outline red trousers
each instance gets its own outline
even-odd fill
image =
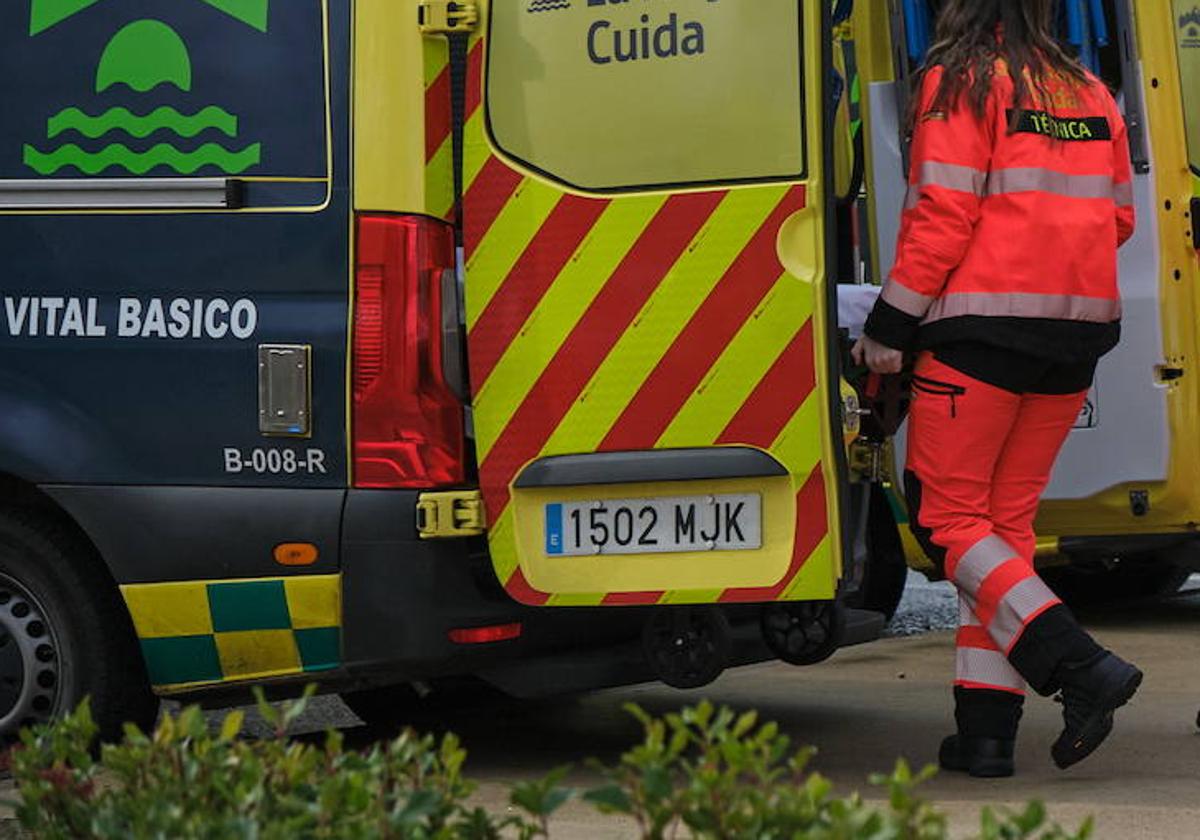
[[[907,484],[914,529],[959,591],[960,607],[955,685],[968,689],[992,689],[1024,695],[1025,682],[1007,656],[1032,620],[1060,602],[1036,574],[1033,565],[1036,541],[1033,527],[1038,505],[1059,452],[1083,406],[1087,392],[1065,396],[1017,394],[978,381],[924,354],[917,360],[909,422]]]

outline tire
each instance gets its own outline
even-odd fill
[[[130,620],[111,578],[99,567],[91,548],[69,529],[35,512],[0,512],[0,740],[11,741],[22,727],[45,722],[72,711],[86,698],[90,698],[91,711],[104,741],[119,738],[125,721],[149,730],[157,715],[158,701],[151,691]]]
[[[849,607],[882,613],[889,622],[893,618],[903,595],[908,575],[908,568],[899,529],[884,489],[877,485],[871,488],[866,539],[867,543],[868,562],[860,588],[847,602]]]
[[[1146,560],[1125,563],[1115,568],[1084,566],[1053,567],[1039,571],[1046,584],[1069,606],[1082,607],[1168,596],[1177,592],[1190,575],[1190,571],[1172,562]]]

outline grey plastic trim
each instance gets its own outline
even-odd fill
[[[522,471],[515,483],[516,488],[604,485],[670,481],[684,481],[787,476],[788,472],[778,461],[763,451],[745,447],[706,448],[600,453],[547,457],[533,462]]]
[[[225,178],[130,178],[126,179],[59,179],[37,180],[0,180],[0,210],[36,209],[40,210],[139,209],[173,208],[178,209],[233,209],[237,204],[238,182]]]

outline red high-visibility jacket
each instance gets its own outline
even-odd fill
[[[1086,86],[1056,77],[1047,83],[1049,106],[1037,99],[1013,115],[1013,81],[1001,61],[981,120],[964,96],[946,113],[932,109],[944,70],[937,66],[924,76],[913,143],[909,193],[903,213],[895,264],[865,331],[874,339],[894,348],[932,347],[959,340],[984,341],[1035,355],[1097,357],[1116,345],[1121,309],[1117,278],[1117,249],[1133,234],[1135,221],[1128,137],[1123,117],[1104,83],[1090,76]]]

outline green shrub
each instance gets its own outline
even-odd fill
[[[946,837],[946,818],[916,795],[916,788],[933,774],[931,767],[914,775],[902,761],[891,775],[872,780],[886,792],[885,805],[876,808],[856,795],[837,799],[828,780],[806,769],[813,750],[795,750],[774,724],[759,725],[753,712],[742,715],[704,703],[658,719],[629,706],[644,728],[644,738],[612,766],[591,762],[605,782],[581,793],[562,786],[568,767],[510,789],[511,815],[497,816],[467,804],[474,787],[462,774],[466,754],[453,734],[438,740],[409,732],[365,752],[346,751],[340,733],[329,732],[322,745],[288,739],[287,731],[304,709],[307,697],[276,709],[259,699],[260,713],[275,732],[275,738],[241,739],[242,713],[232,712],[214,734],[196,707],[162,719],[152,737],[130,728],[121,744],[104,746],[97,761],[89,747],[97,732],[86,704],[61,722],[25,733],[9,760],[22,797],[16,805],[20,825],[38,838],[402,838],[448,840],[528,839],[551,836],[551,816],[576,795],[603,813],[625,816],[645,840],[681,836],[719,840],[798,838],[850,840],[936,840]],[[982,840],[1082,840],[1090,835],[1090,824],[1073,835],[1047,823],[1045,810],[1035,803],[1019,814],[983,812]]]
[[[835,799],[831,783],[819,774],[806,772],[814,751],[811,747],[795,751],[774,722],[759,726],[755,712],[737,715],[726,707],[718,710],[706,702],[660,718],[652,717],[633,704],[625,708],[643,724],[644,741],[626,753],[615,768],[593,763],[609,783],[584,793],[584,798],[606,813],[619,813],[635,819],[644,840],[679,836],[681,827],[687,836],[715,840],[804,838],[808,840],[938,840],[947,836],[945,817],[915,794],[916,788],[936,773],[932,766],[914,775],[901,759],[890,776],[874,776],[871,783],[886,790],[886,808],[872,807],[857,794]],[[1045,809],[1037,802],[1018,815],[985,810],[982,817],[982,840],[1085,840],[1091,833],[1090,821],[1073,835],[1047,823]]]
[[[524,813],[500,819],[464,803],[474,788],[461,774],[466,755],[455,736],[447,735],[439,742],[407,732],[364,753],[345,751],[341,734],[330,731],[322,747],[286,739],[287,729],[303,711],[306,698],[275,710],[259,697],[259,710],[277,737],[249,740],[239,738],[244,716],[232,711],[214,736],[198,707],[187,708],[177,717],[165,716],[150,738],[130,726],[121,744],[104,746],[98,762],[88,750],[97,732],[86,703],[74,714],[55,725],[23,733],[21,745],[12,752],[11,763],[21,797],[16,810],[21,825],[39,838],[257,838],[480,838],[545,836],[544,822]]]

